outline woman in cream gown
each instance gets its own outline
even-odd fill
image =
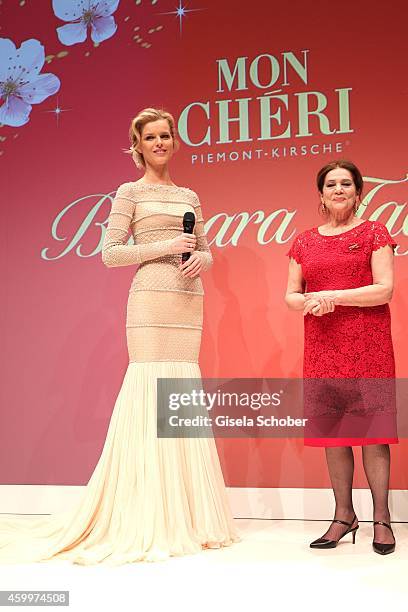
[[[203,289],[199,274],[210,267],[212,260],[205,235],[199,198],[189,189],[175,186],[170,179],[168,164],[176,146],[174,121],[170,113],[146,108],[132,122],[130,134],[134,161],[146,169],[142,180],[121,184],[113,201],[101,257],[108,267],[139,264],[129,292],[126,326],[129,362],[113,411],[101,456],[79,502],[67,511],[43,518],[0,518],[0,563],[66,560],[85,565],[99,563],[114,565],[145,560],[151,561],[197,552],[206,547],[222,547],[238,540],[229,508],[222,474],[213,438],[156,438],[156,378],[201,378],[198,360],[202,328]],[[193,235],[183,234],[182,218],[186,211],[194,212],[196,223]],[[191,252],[190,259],[181,267],[181,252]],[[127,245],[129,232],[133,235],[134,244]]]

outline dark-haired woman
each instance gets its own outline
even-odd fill
[[[290,309],[303,312],[305,335],[304,350],[305,406],[310,417],[304,444],[325,447],[328,467],[335,499],[335,518],[325,534],[310,544],[311,548],[333,548],[344,535],[351,533],[355,542],[358,521],[353,508],[352,491],[354,460],[352,446],[361,445],[365,472],[372,493],[374,516],[374,550],[383,555],[395,550],[395,541],[391,527],[388,503],[390,460],[389,444],[398,442],[395,430],[395,406],[392,389],[395,372],[389,305],[393,290],[393,250],[396,245],[384,225],[378,222],[359,219],[356,215],[362,197],[363,181],[361,173],[352,162],[342,160],[329,163],[318,172],[317,181],[321,210],[326,222],[297,236],[288,254],[290,258],[288,283],[285,301]]]

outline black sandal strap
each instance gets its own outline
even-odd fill
[[[356,520],[356,516],[355,514],[351,522],[350,523],[337,519],[335,519],[331,522],[342,524],[347,526],[351,526],[354,522]]]
[[[391,527],[388,523],[381,521],[375,521],[374,520],[373,525],[381,525],[387,527],[392,533],[392,529]]]

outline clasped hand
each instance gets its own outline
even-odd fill
[[[172,249],[172,253],[177,254],[185,253],[190,253],[190,256],[188,260],[180,265],[179,268],[184,277],[193,278],[197,277],[202,270],[203,264],[200,256],[198,252],[195,252],[196,242],[196,238],[195,234],[182,233],[181,235],[173,239]]]
[[[311,314],[315,316],[322,316],[330,312],[334,312],[335,308],[334,300],[335,298],[334,292],[330,291],[322,291],[318,292],[308,292],[304,294],[305,300],[303,313],[304,315]]]

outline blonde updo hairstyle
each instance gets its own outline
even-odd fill
[[[169,126],[169,130],[173,140],[174,152],[178,149],[179,144],[176,135],[175,121],[173,116],[168,112],[162,109],[150,108],[146,108],[141,111],[133,118],[130,126],[129,135],[131,145],[129,150],[127,152],[131,154],[137,168],[141,169],[146,167],[143,155],[136,150],[141,140],[143,128],[147,123],[159,120],[167,120]]]

